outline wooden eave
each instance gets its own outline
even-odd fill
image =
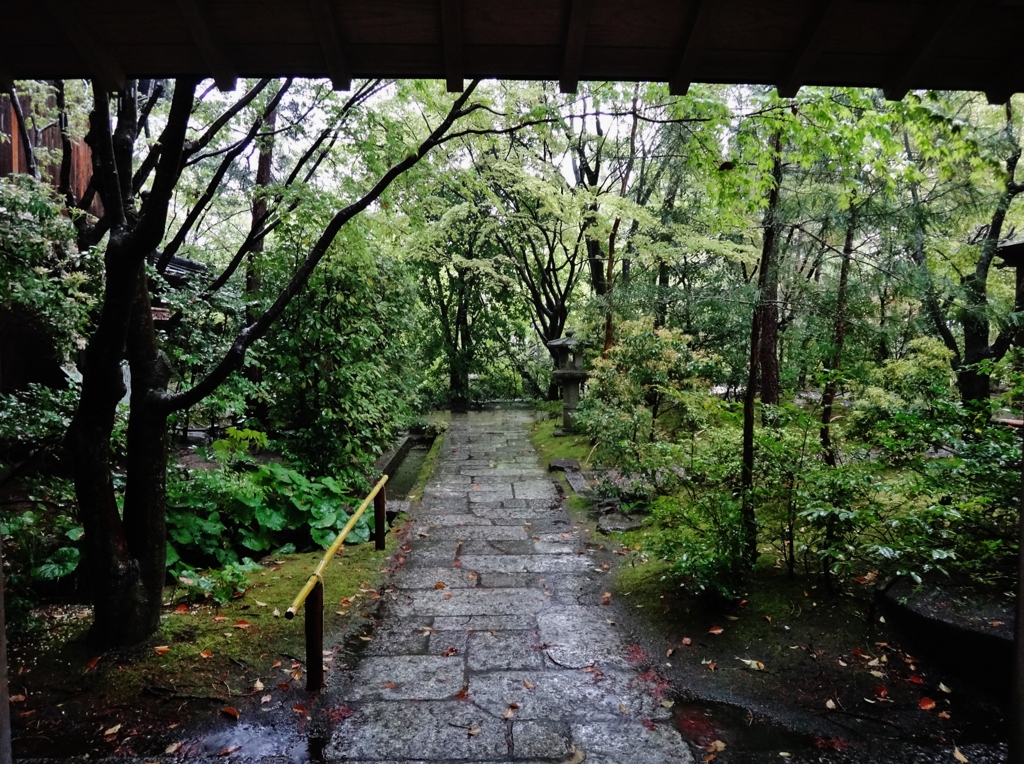
[[[125,77],[210,76],[227,88],[235,77],[276,76],[332,77],[342,89],[351,77],[422,78],[446,80],[449,89],[458,89],[464,79],[491,78],[559,81],[569,91],[581,80],[668,81],[675,92],[685,92],[691,82],[779,85],[787,95],[804,85],[883,87],[891,97],[900,97],[909,89],[981,90],[998,102],[1024,89],[1024,69],[1018,54],[1024,27],[1024,0],[287,0],[45,0],[39,3],[7,4],[0,76],[17,79],[94,77],[113,88]]]

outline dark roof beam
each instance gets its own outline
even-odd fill
[[[463,55],[462,46],[462,12],[460,0],[441,0],[441,11],[444,64],[447,91],[451,93],[464,91]]]
[[[907,55],[894,67],[892,76],[883,83],[883,91],[886,98],[895,101],[902,100],[912,87],[920,73],[932,59],[938,51],[948,32],[952,29],[961,9],[976,8],[978,4],[967,0],[947,0],[933,9],[929,9],[927,20],[922,21],[920,33],[915,35]]]
[[[818,0],[806,23],[795,53],[786,71],[778,82],[777,88],[779,96],[783,98],[794,98],[806,80],[808,74],[822,51],[827,32],[833,25],[839,8],[845,4],[845,0]]]
[[[309,4],[320,45],[334,89],[346,91],[351,90],[351,71],[341,43],[337,25],[328,0],[309,0]]]
[[[572,0],[562,68],[559,84],[561,93],[576,93],[578,86],[585,44],[587,27],[593,4],[593,0]]]
[[[116,92],[123,89],[126,79],[124,71],[107,49],[96,43],[89,21],[80,3],[66,0],[45,0],[45,5],[61,30],[84,62],[91,75],[103,89],[109,92]]]
[[[194,0],[176,0],[177,7],[186,24],[203,60],[210,72],[219,90],[223,92],[232,91],[236,89],[238,76],[221,43],[215,35],[206,17]]]
[[[704,42],[707,38],[712,14],[712,0],[692,0],[684,26],[678,57],[678,64],[669,81],[671,95],[686,95],[695,74],[703,48]]]

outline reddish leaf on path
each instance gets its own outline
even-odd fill
[[[455,655],[458,651],[456,647],[452,646],[447,649],[442,653],[442,657],[446,658]]]
[[[443,582],[439,581],[435,583],[434,588],[438,590],[442,590],[447,588],[447,585]]]
[[[161,656],[165,655],[170,651],[170,647],[166,645],[161,646],[157,646],[153,648],[156,654]]]
[[[690,637],[686,637],[682,639],[682,645],[687,646],[691,645],[692,641]]]
[[[300,703],[296,703],[293,707],[293,711],[303,716],[309,716],[306,707]]]
[[[287,691],[291,689],[290,684],[282,681],[277,684],[277,688],[281,691]]]
[[[393,689],[397,687],[397,683],[390,681],[382,683],[382,688],[387,689]]]
[[[188,609],[187,605],[183,604],[179,604],[174,611],[175,614],[188,614]]]
[[[651,719],[646,718],[641,720],[641,724],[650,731],[656,731],[656,726]]]
[[[461,700],[468,700],[468,687],[463,686],[461,690],[455,695],[456,699]]]
[[[923,679],[919,676],[913,675],[909,677],[909,682],[916,684],[923,684]]]
[[[97,657],[90,659],[87,663],[87,669],[92,670],[90,669],[95,669],[99,662],[102,657]]]
[[[200,656],[205,659],[209,659],[213,657],[213,653],[208,650],[204,650],[200,652]]]
[[[277,668],[281,666],[282,664],[280,660],[275,660],[273,664],[272,663],[271,668]]]
[[[216,755],[221,756],[227,756],[241,749],[243,747],[240,745],[235,745],[223,749]]]
[[[212,617],[214,618],[212,619],[215,623],[219,623],[224,621],[228,618],[224,615],[219,614]]]
[[[918,704],[921,709],[926,711],[933,710],[936,706],[935,701],[927,697],[922,697]]]
[[[241,629],[248,629],[252,626],[250,623],[244,620],[237,620],[232,628]]]
[[[719,635],[724,632],[724,628],[719,626],[712,626],[708,633],[715,635]]]
[[[235,708],[230,706],[226,706],[221,709],[221,713],[234,719],[238,720],[240,716],[240,712]]]

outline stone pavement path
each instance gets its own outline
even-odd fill
[[[323,756],[330,762],[588,762],[592,764],[687,764],[694,760],[657,695],[657,686],[630,668],[627,649],[609,620],[610,609],[601,605],[602,579],[559,503],[554,484],[539,464],[525,429],[530,412],[503,410],[454,416],[432,476],[417,510],[394,591],[385,595],[383,621],[355,671],[334,677],[327,693],[354,713],[336,724]]]

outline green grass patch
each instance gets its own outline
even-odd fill
[[[441,449],[446,439],[446,435],[442,432],[435,439],[431,447],[426,456],[414,483],[407,495],[407,499],[411,502],[417,501],[422,497],[422,493],[432,473]]]

